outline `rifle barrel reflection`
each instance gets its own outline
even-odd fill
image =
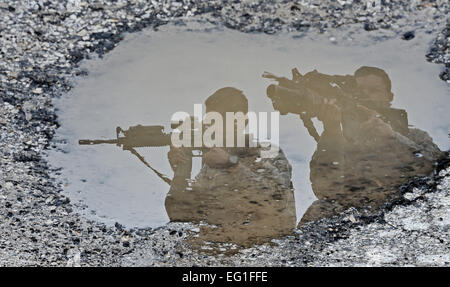
[[[117,139],[105,140],[93,140],[81,139],[80,141],[79,139],[79,144],[82,145],[88,145],[105,144],[117,144],[118,142],[118,140]]]

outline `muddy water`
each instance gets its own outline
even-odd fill
[[[198,30],[191,27],[166,26],[158,32],[150,31],[130,36],[102,60],[92,60],[83,64],[91,72],[87,77],[78,79],[74,91],[57,102],[61,126],[56,137],[68,143],[58,147],[65,152],[51,151],[50,158],[52,165],[63,168],[61,178],[65,179],[65,190],[74,202],[81,202],[87,207],[82,211],[86,216],[111,224],[118,222],[130,227],[158,227],[170,221],[202,221],[212,225],[201,230],[200,238],[209,241],[225,241],[246,245],[289,233],[295,226],[335,214],[350,207],[374,209],[395,195],[395,188],[412,176],[429,173],[441,151],[450,148],[448,136],[450,124],[448,85],[438,79],[439,66],[425,62],[424,57],[430,36],[418,33],[412,41],[388,40],[378,43],[371,40],[331,42],[326,35],[300,38],[287,34],[275,36],[243,34],[225,29]],[[177,111],[194,112],[194,104],[202,104],[206,110],[220,111],[248,105],[248,110],[256,112],[280,112],[280,153],[274,158],[260,158],[261,149],[206,149],[198,150],[169,148],[167,133],[171,132],[170,118]],[[107,142],[93,142],[89,145],[79,145],[79,139],[98,139]]]

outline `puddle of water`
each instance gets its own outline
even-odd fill
[[[49,157],[54,166],[63,166],[62,176],[67,179],[66,191],[74,202],[81,200],[87,205],[85,215],[110,224],[117,222],[132,227],[157,227],[169,221],[202,221],[214,226],[205,226],[198,235],[202,240],[228,242],[245,245],[287,234],[298,224],[333,215],[352,206],[376,208],[394,195],[397,186],[412,176],[429,173],[440,150],[450,149],[448,137],[450,124],[448,86],[438,78],[439,66],[425,62],[424,56],[430,36],[419,34],[412,41],[390,40],[379,43],[364,41],[364,45],[347,43],[333,44],[324,36],[297,39],[287,34],[275,36],[243,34],[228,30],[199,31],[168,25],[159,32],[148,31],[130,36],[103,60],[94,60],[83,64],[91,71],[88,77],[80,79],[72,93],[57,103],[61,125],[56,137],[67,140],[64,153],[52,151]],[[194,157],[191,150],[169,148],[167,133],[171,131],[170,118],[178,110],[193,114],[194,104],[202,104],[217,91],[225,87],[231,87],[215,94],[219,100],[206,102],[206,109],[221,111],[248,104],[248,111],[263,112],[280,111],[280,145],[282,152],[274,159],[259,159],[259,149],[203,150]],[[113,140],[99,145],[79,145],[79,139]],[[231,158],[238,159],[238,163],[222,167]]]

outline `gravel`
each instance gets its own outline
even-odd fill
[[[416,181],[405,187],[406,199],[389,204],[379,215],[372,217],[350,210],[337,217],[310,224],[296,231],[296,235],[281,239],[268,244],[245,249],[232,256],[213,256],[195,252],[187,247],[184,239],[197,230],[198,226],[186,223],[172,223],[157,229],[126,230],[120,224],[110,227],[86,219],[77,214],[77,209],[62,192],[63,187],[58,182],[58,170],[47,165],[44,152],[55,145],[52,139],[58,124],[52,100],[71,89],[73,77],[88,74],[78,66],[80,60],[102,55],[115,47],[120,41],[124,32],[132,32],[148,27],[155,29],[169,22],[182,23],[188,19],[194,19],[246,32],[276,33],[280,31],[291,31],[297,33],[325,33],[350,24],[359,25],[376,37],[377,30],[391,31],[390,35],[408,40],[414,38],[414,31],[420,30],[437,35],[425,59],[443,66],[440,78],[448,82],[449,5],[448,1],[294,1],[117,1],[85,1],[81,0],[59,1],[1,1],[0,6],[0,169],[0,266],[80,266],[157,265],[322,265],[449,265],[449,169],[444,166],[440,174]]]

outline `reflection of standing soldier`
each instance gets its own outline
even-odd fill
[[[177,148],[172,146],[168,154],[169,161],[174,172],[174,178],[165,203],[167,212],[171,221],[191,221],[198,222],[203,221],[215,227],[203,226],[199,234],[200,241],[231,242],[246,246],[290,233],[296,223],[294,198],[291,186],[291,167],[281,150],[278,156],[272,159],[260,159],[260,148],[249,148],[247,135],[247,147],[241,148],[203,148],[202,165],[201,170],[194,180],[190,182],[192,161],[192,151],[187,147]],[[234,88],[224,88],[217,91],[205,101],[206,112],[217,112],[223,116],[225,126],[226,112],[241,112],[247,115],[248,109],[248,102],[242,92]]]
[[[426,132],[408,128],[407,111],[391,108],[392,95],[390,78],[383,70],[372,67],[362,67],[352,76],[330,76],[313,71],[302,76],[295,68],[293,72],[293,79],[278,78],[266,73],[265,77],[278,79],[279,85],[268,86],[268,95],[272,100],[274,107],[282,113],[294,113],[299,114],[310,134],[317,142],[317,148],[310,162],[310,178],[313,190],[318,200],[311,205],[301,220],[300,224],[336,214],[350,207],[362,208],[366,206],[375,209],[395,195],[398,186],[405,182],[410,177],[431,172],[435,160],[442,154]],[[319,136],[311,120],[315,116],[323,125],[323,132]]]

